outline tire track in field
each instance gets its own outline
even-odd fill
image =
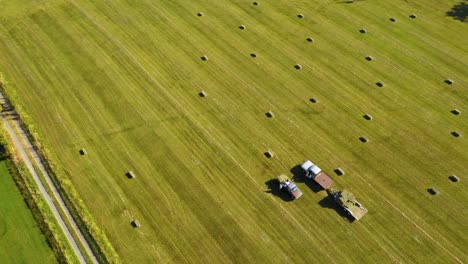
[[[236,163],[243,171],[248,173],[232,155],[228,154],[229,157],[236,162]],[[162,54],[163,57],[164,55],[166,59],[174,64],[173,66],[183,72],[179,66],[177,64],[173,63],[171,59],[166,57],[166,55]],[[287,120],[293,123],[299,130],[304,131],[301,129],[294,123],[289,119]],[[233,75],[238,76],[235,74],[230,70],[226,66],[227,71],[231,72]],[[162,15],[167,19],[165,20],[171,21],[170,19],[162,14],[160,15]],[[253,180],[255,179],[250,175],[252,174],[248,174],[249,177]],[[229,153],[228,151],[224,150],[225,154]],[[295,224],[299,224],[299,222],[298,221],[294,221],[297,223]],[[214,137],[213,138],[210,134],[210,138],[213,139]],[[211,143],[214,145],[218,145],[219,147],[219,144],[215,144]],[[272,105],[274,105],[270,102],[268,102]],[[307,234],[310,238],[310,236],[307,232]],[[225,66],[225,64],[223,64],[221,65]],[[303,231],[306,233],[306,230]],[[247,83],[244,84],[248,85]],[[197,126],[200,127],[200,125]],[[216,128],[215,130],[217,131]],[[289,213],[288,214],[291,216]],[[181,31],[183,31],[182,29]],[[196,132],[195,130],[194,132]],[[297,219],[293,219],[295,220]],[[180,31],[180,28],[179,29]]]
[[[253,181],[254,179],[248,172],[235,160],[236,159],[229,154],[227,155],[229,155],[231,159],[233,159],[242,170],[250,177],[251,177]],[[382,247],[382,245],[377,241],[378,244],[383,248],[392,259],[394,259],[396,258],[385,249],[387,248]],[[230,69],[227,68],[225,64],[221,64],[226,68],[226,70],[231,72],[231,74],[237,76],[237,75],[233,73]],[[298,129],[304,133],[306,132],[299,128],[301,127],[297,127]],[[176,65],[173,66],[177,68],[180,70],[180,69],[181,68]],[[268,103],[273,106],[273,105],[269,100]],[[255,88],[254,91],[258,93]],[[170,21],[169,18],[166,18],[166,19]],[[292,124],[295,124],[293,121]],[[166,59],[170,60],[169,58]],[[247,83],[244,84],[248,85]],[[288,120],[290,120],[289,118]],[[297,221],[296,223],[298,223]],[[249,87],[250,89],[250,86]]]
[[[218,60],[217,64],[218,64],[224,67],[224,68],[221,67],[220,69],[224,69],[227,72],[231,73],[231,75],[235,76],[237,80],[241,83],[246,87],[258,95],[262,100],[266,100],[264,99],[270,96],[268,95],[264,95],[262,96],[257,89],[248,83],[242,78],[232,70],[225,64]],[[287,119],[297,131],[302,131],[305,135],[305,131],[302,128],[297,125],[297,122],[293,122],[290,117]],[[266,99],[271,107],[272,105],[273,107],[271,108],[276,109],[273,104],[267,99]],[[173,19],[166,18],[169,22],[173,21]],[[292,52],[287,51],[285,53],[289,54]],[[173,67],[179,68],[177,64]],[[168,58],[166,58],[166,60],[171,60]],[[275,39],[274,35],[272,37]],[[184,33],[187,34],[187,32]]]
[[[157,87],[163,87],[158,81],[154,79],[142,64],[130,53],[128,49],[117,40],[104,28],[99,25],[84,9],[73,0],[69,0],[70,4],[71,3],[87,17],[90,21],[113,41],[115,45],[121,49],[134,63]],[[228,156],[251,180],[254,184],[258,186],[253,176],[231,155],[222,147],[206,129],[203,129],[203,127],[200,123],[193,119],[190,121],[197,125],[196,126],[206,137],[212,144],[216,146],[220,149],[224,150],[226,156]],[[316,248],[324,255],[328,257],[331,262],[336,263],[334,259],[327,253],[323,251],[319,244],[318,245],[313,236],[309,234],[302,224],[288,211],[282,206],[278,205],[286,215],[288,215],[291,220],[307,235],[314,244],[316,244]],[[179,109],[181,113],[186,113],[185,108],[173,96],[163,89],[160,91],[165,94],[166,97],[172,101],[175,106]],[[196,133],[197,132],[192,126],[188,126]],[[270,197],[270,199],[274,200],[274,197]]]
[[[220,61],[218,61],[217,64],[224,66],[224,70],[231,73],[231,75],[236,76],[236,79],[241,83],[243,83],[243,86],[248,88],[258,94],[262,100],[267,100],[270,105],[273,106],[273,109],[276,109],[271,102],[267,99],[270,95],[269,94],[261,95],[258,90],[253,87],[237,74],[223,63]],[[261,34],[253,27],[252,31],[262,36],[266,39],[271,40],[273,39],[277,43],[281,42],[276,36],[269,33]],[[280,47],[278,49],[291,56],[296,51],[289,48],[284,48]],[[297,122],[291,121],[291,118],[288,118],[294,128],[299,131],[305,133],[305,131],[297,125]],[[310,67],[311,71],[315,73],[318,77],[323,77],[322,74],[315,70],[314,68]],[[296,95],[292,89],[288,89],[292,94],[302,101],[304,100]],[[266,72],[265,69],[262,69],[265,73],[272,75]],[[329,79],[336,79],[331,76]],[[297,62],[299,57],[295,57]],[[356,73],[355,76],[359,77]],[[357,126],[354,128],[359,129]],[[352,110],[349,107],[348,110]],[[232,46],[232,44],[231,47],[236,48]],[[168,20],[171,21],[173,20]],[[329,150],[324,150],[327,151]]]
[[[240,164],[237,165],[242,166]],[[147,74],[148,74],[148,73],[147,72]],[[211,136],[211,135],[210,134],[210,136]],[[243,168],[242,167],[242,169],[243,169]]]
[[[358,174],[356,174],[356,176],[369,186],[372,191],[373,189],[375,193],[395,210],[420,231],[433,242],[446,252],[449,255],[457,262],[461,264],[464,263],[458,257],[453,254],[446,248],[429,234],[419,225],[402,211],[383,195],[379,192],[375,190],[378,190],[371,184]]]
[[[137,70],[142,71],[136,68],[135,70]],[[155,228],[154,228],[155,230],[157,229]],[[153,82],[152,85],[154,84]],[[102,33],[101,31],[100,33]],[[90,22],[90,24],[91,24],[91,23]],[[92,25],[91,26],[92,28]]]
[[[236,73],[232,70],[226,64],[221,61],[217,61],[217,64],[223,66],[219,68],[229,73],[233,76],[235,76],[237,81],[243,85],[243,87],[246,87],[257,95],[270,106],[271,109],[275,110],[279,110],[273,102],[269,99],[266,98],[270,96],[267,94],[263,94],[257,89],[252,85],[246,81]],[[291,118],[287,118],[287,121],[297,130],[302,132],[306,135],[306,131],[300,127],[297,123],[291,120]],[[173,67],[178,69],[179,71],[184,72],[181,66],[175,63],[165,54],[160,54],[165,57],[165,59],[173,64]],[[223,109],[229,116],[233,117],[233,120],[237,120],[232,114],[232,112],[228,111],[225,107],[220,105],[217,100],[213,99],[218,106]],[[170,22],[173,20],[164,15],[165,14],[160,13],[160,15],[165,17],[168,22]],[[302,101],[303,98],[300,98],[289,89],[288,89],[294,96]],[[179,26],[179,31],[183,32],[188,35],[186,31],[180,29]],[[318,76],[320,73],[311,68]],[[291,54],[288,50],[284,53]],[[330,152],[327,149],[326,151]],[[174,27],[176,27],[174,23]]]
[[[462,264],[461,260],[454,255],[449,251],[441,244],[437,241],[431,236],[420,226],[414,221],[403,213],[399,208],[394,205],[389,200],[379,193],[380,196],[390,205],[396,210],[411,223],[416,227],[432,241],[434,242],[445,251],[458,262]],[[384,247],[376,240],[378,244],[382,247],[393,260],[397,260],[394,255],[390,254],[385,247]],[[234,76],[238,76],[224,64],[218,61],[218,63],[223,65],[226,71],[230,72]],[[361,180],[372,187],[373,191],[376,188],[369,183],[365,179],[358,175]],[[242,78],[238,77],[239,81],[244,83],[245,86],[251,88],[251,86],[245,82]],[[296,123],[290,122],[299,130],[304,133],[306,132],[299,127],[298,127]],[[239,164],[240,168],[246,173],[248,173],[243,167]],[[293,53],[285,50],[285,54],[286,53],[290,55]],[[404,51],[413,55],[415,55],[405,49]],[[393,43],[397,48],[402,46],[399,46],[395,43]],[[389,66],[393,66],[389,63],[385,63],[383,64],[388,64]],[[254,87],[252,90],[258,93]],[[271,102],[267,100],[268,103],[273,106]],[[170,19],[166,17],[167,21],[171,21]],[[234,159],[230,154],[226,153],[233,159]],[[251,176],[252,180],[255,179]],[[177,26],[173,24],[175,28]],[[419,56],[418,59],[422,59]],[[179,28],[180,31],[184,31],[182,30]],[[389,61],[389,58],[386,59]],[[425,61],[424,59],[421,60]],[[353,73],[356,75],[358,74]],[[318,72],[315,73],[318,74]],[[270,36],[273,37],[275,36]]]

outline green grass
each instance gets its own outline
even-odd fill
[[[26,205],[9,172],[5,161],[0,161],[0,253],[0,258],[2,263],[36,263],[39,259],[43,263],[52,263],[56,262],[55,258],[52,252],[31,213]]]
[[[262,1],[255,7],[250,0],[162,1],[57,1],[26,7],[12,5],[0,13],[0,70],[9,81],[6,89],[27,112],[64,173],[58,177],[69,178],[125,262],[229,262],[272,263],[287,261],[297,263],[336,262],[340,263],[411,262],[468,262],[467,214],[468,132],[467,24],[445,15],[458,1],[358,1],[350,5],[328,0]],[[267,182],[283,172],[292,177],[291,169],[306,159],[311,159],[334,178],[337,187],[349,189],[370,212],[360,221],[351,223],[334,210],[326,207],[325,192],[314,193],[305,182],[296,179],[304,194],[298,201],[286,202],[268,191]],[[342,178],[331,174],[338,166],[347,173]],[[441,193],[432,197],[427,191],[428,187],[436,187]],[[134,230],[129,223],[136,218],[143,226]],[[263,154],[267,150],[274,151],[275,157],[267,160]],[[452,174],[459,176],[461,182],[453,183],[447,179]],[[132,169],[137,178],[130,180],[124,174]],[[451,87],[443,83],[448,77],[456,82]],[[449,134],[455,130],[464,135],[458,139]],[[449,112],[456,107],[463,114],[456,116]],[[78,152],[83,146],[89,153],[81,157]],[[366,112],[374,117],[368,122],[362,117]],[[274,118],[265,118],[266,111],[274,112]],[[320,100],[315,104],[308,102],[311,96]],[[386,84],[382,89],[375,85],[378,80]],[[362,135],[370,141],[364,144],[359,141]],[[369,55],[375,58],[371,63],[363,59]],[[204,89],[208,97],[197,96]],[[398,18],[396,24],[389,21],[390,17]],[[295,16],[299,13],[306,15],[302,20]],[[303,65],[301,70],[294,69],[295,64]],[[364,27],[369,33],[358,33]],[[207,62],[199,59],[207,54]],[[417,19],[408,18],[415,12]],[[243,23],[245,30],[237,29]]]

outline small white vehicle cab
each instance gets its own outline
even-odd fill
[[[301,167],[304,172],[306,177],[312,179],[314,179],[322,170],[316,165],[309,160],[306,160],[301,166]]]

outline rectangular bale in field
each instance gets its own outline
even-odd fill
[[[439,192],[436,188],[432,187],[431,187],[426,190],[432,195],[438,195],[439,193]]]
[[[139,221],[134,219],[131,223],[132,227],[136,228],[140,228],[141,226],[140,222]]]
[[[130,179],[132,179],[136,178],[135,173],[132,171],[128,171],[125,175]]]

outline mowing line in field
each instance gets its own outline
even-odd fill
[[[157,87],[162,87],[149,73],[133,56],[120,42],[110,36],[110,33],[106,31],[106,30],[96,23],[96,21],[91,18],[87,12],[80,7],[74,1],[70,1],[76,5],[78,9],[79,9],[103,32],[108,35],[109,39],[112,39],[114,43],[124,51],[132,60],[137,65],[138,65],[141,70],[146,73],[146,74]],[[310,236],[306,229],[287,211],[280,205],[280,207],[297,225],[299,227],[306,233],[311,240],[315,243],[314,237]],[[179,108],[180,112],[184,113],[185,111],[181,104],[171,95],[164,90],[160,90],[163,91],[168,98],[170,98],[173,103]],[[254,179],[242,166],[239,162],[232,157],[229,153],[225,151],[225,155],[226,155],[241,168],[252,181],[256,184]],[[217,145],[221,149],[225,149],[214,141],[212,136],[205,130],[204,134],[208,135],[208,137],[213,145]],[[201,124],[194,120],[190,120],[197,124],[196,128],[203,130]],[[331,258],[329,254],[320,250],[323,253],[332,261],[334,262],[333,258]],[[191,125],[190,128],[194,129]],[[272,199],[274,198],[270,197]]]
[[[236,164],[237,162],[240,167],[240,164],[236,161]],[[174,66],[177,67],[177,65]],[[231,156],[231,158],[232,158],[232,157]],[[242,169],[243,169],[243,168],[242,167]],[[245,169],[244,168],[244,170],[245,170]],[[252,179],[253,179],[253,178],[252,177]]]
[[[433,240],[433,238],[426,233],[420,226],[416,226],[427,235]],[[438,245],[443,247],[442,245],[437,242]],[[236,74],[231,71],[231,72],[234,76]],[[413,221],[410,219],[411,220],[413,224],[415,224],[414,221]],[[225,70],[229,71],[231,70],[227,69]],[[455,257],[458,261],[459,259]],[[251,86],[246,85],[249,87]],[[400,213],[402,212],[400,211],[399,211]],[[445,247],[444,249],[446,250]],[[397,210],[399,210],[398,208]],[[393,207],[393,204],[392,205]]]
[[[379,196],[394,209],[417,228],[426,236],[432,241],[436,244],[447,253],[456,261],[461,264],[464,263],[458,257],[454,255],[447,249],[435,239],[430,235],[421,227],[414,221],[397,207],[392,203],[384,196],[380,193],[381,192],[376,191],[375,187],[358,174],[356,176],[358,177],[370,187]]]

